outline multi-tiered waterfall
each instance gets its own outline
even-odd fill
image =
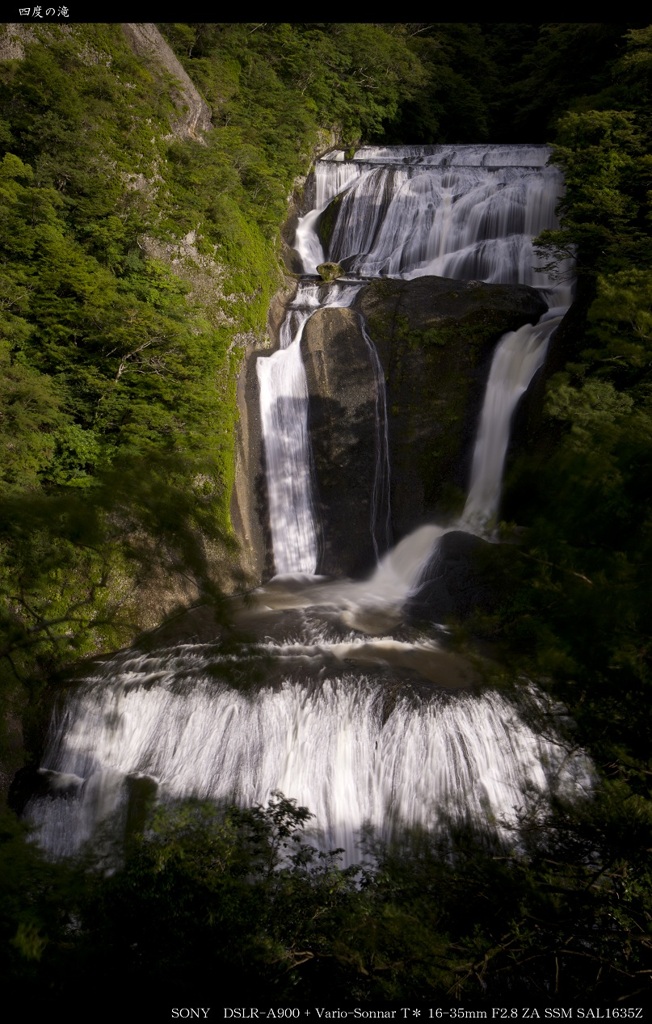
[[[223,652],[219,642],[181,646],[153,654],[126,653],[94,670],[57,711],[43,765],[51,793],[33,799],[27,812],[54,855],[74,852],[104,820],[123,825],[139,790],[156,791],[160,800],[191,796],[244,803],[264,802],[275,788],[312,809],[327,846],[343,846],[355,860],[355,835],[366,821],[387,835],[395,826],[420,824],[431,829],[469,816],[507,835],[523,811],[545,804],[552,790],[572,795],[590,786],[590,771],[584,758],[568,752],[551,726],[542,736],[502,694],[471,692],[472,675],[466,663],[441,647],[441,632],[419,633],[401,623],[402,608],[445,527],[427,523],[388,551],[388,459],[384,378],[370,334],[362,324],[375,388],[375,468],[370,524],[379,565],[367,581],[317,579],[319,525],[314,514],[307,388],[300,339],[310,315],[324,306],[349,307],[369,277],[411,278],[428,275],[527,284],[541,290],[550,308],[544,319],[503,337],[496,348],[476,440],[466,508],[454,528],[485,534],[497,514],[512,411],[545,357],[547,343],[569,300],[567,289],[534,270],[533,236],[552,225],[561,182],[544,147],[440,147],[362,148],[352,161],[333,153],[317,164],[315,208],[300,221],[295,244],[307,274],[290,305],[277,352],[258,361],[273,556],[278,576],[233,612],[255,637],[236,654]],[[316,267],[326,260],[338,262],[347,276],[329,285],[315,281]],[[326,252],[316,229],[329,208],[331,227]],[[535,710],[543,702],[530,689],[526,695]]]

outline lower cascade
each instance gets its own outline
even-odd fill
[[[269,643],[249,657],[277,661],[278,681],[248,694],[214,678],[219,656],[202,647],[180,648],[161,657],[128,657],[107,666],[70,700],[45,758],[54,795],[33,801],[30,817],[41,824],[40,840],[55,855],[71,854],[105,821],[125,827],[131,805],[155,783],[161,799],[189,796],[250,805],[263,802],[278,788],[312,809],[323,832],[320,842],[330,849],[343,848],[350,863],[356,859],[356,838],[364,822],[388,838],[396,825],[433,827],[478,817],[506,835],[517,825],[520,812],[553,791],[563,796],[590,785],[590,770],[582,757],[570,757],[553,737],[537,736],[503,696],[435,693],[426,697],[409,691],[388,694],[388,675],[399,678],[403,667],[419,668],[419,655],[430,660],[436,673],[438,647],[423,641],[404,645],[385,637],[371,642],[352,635],[338,641],[308,636],[299,642]],[[450,682],[453,667],[443,661],[438,674]]]
[[[93,668],[54,715],[41,772],[46,789],[30,799],[25,813],[38,829],[37,840],[55,857],[73,854],[105,828],[118,835],[152,794],[162,801],[190,797],[248,805],[265,802],[275,789],[312,810],[320,846],[343,849],[348,863],[360,858],[356,840],[366,824],[388,839],[399,826],[441,829],[464,820],[482,824],[507,840],[517,834],[521,817],[543,812],[552,796],[576,797],[592,788],[589,760],[560,741],[563,709],[552,707],[524,681],[518,708],[505,694],[476,690],[477,676],[469,661],[446,648],[444,627],[416,627],[404,612],[445,534],[455,530],[493,540],[513,411],[545,360],[548,344],[570,301],[569,284],[552,281],[534,267],[533,237],[551,226],[562,183],[543,146],[364,147],[351,159],[336,151],[317,163],[316,206],[299,223],[295,245],[305,271],[282,327],[278,351],[257,361],[271,537],[276,576],[245,600],[233,600],[234,621],[250,636],[235,652],[216,641],[181,645],[153,653],[125,652]],[[503,335],[493,353],[474,445],[465,507],[456,522],[422,524],[391,548],[390,463],[384,376],[369,324],[361,322],[374,390],[374,470],[368,525],[377,565],[366,580],[318,577],[320,524],[315,509],[307,383],[300,342],[308,320],[319,309],[353,309],[361,288],[373,277],[408,280],[428,276],[527,285],[537,290],[549,309],[539,321]],[[318,265],[337,262],[346,276],[328,285],[315,279]]]

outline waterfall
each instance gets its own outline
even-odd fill
[[[301,283],[281,327],[279,349],[271,356],[257,359],[257,371],[260,393],[261,423],[265,447],[270,525],[276,571],[280,574],[299,572],[311,574],[316,571],[318,550],[312,498],[311,463],[308,429],[308,391],[300,345],[305,324],[317,308],[348,307],[354,300],[360,285],[336,285],[329,289],[310,283]]]
[[[473,691],[474,672],[467,661],[442,646],[440,631],[405,630],[401,611],[442,535],[452,528],[483,533],[496,517],[512,412],[545,358],[547,345],[570,298],[570,287],[533,270],[532,237],[553,225],[561,181],[543,146],[364,147],[349,161],[338,151],[317,163],[317,203],[298,225],[296,245],[308,277],[300,282],[281,330],[279,350],[257,362],[276,578],[233,606],[234,619],[254,637],[234,653],[226,653],[218,642],[184,645],[149,655],[126,652],[92,670],[55,713],[41,771],[50,791],[32,798],[26,810],[41,843],[55,856],[74,854],[104,823],[119,831],[142,792],[155,792],[160,801],[189,797],[246,804],[263,803],[276,788],[311,808],[325,848],[343,847],[348,863],[357,860],[356,838],[365,822],[386,837],[403,825],[443,830],[450,821],[474,820],[511,842],[521,815],[543,813],[552,794],[576,796],[592,788],[592,768],[581,752],[569,750],[553,724],[543,733],[532,724],[539,715],[559,724],[564,716],[524,683],[521,689],[533,717],[523,715],[503,694]],[[387,415],[382,368],[366,325],[362,329],[376,383],[375,421],[376,467],[370,527],[379,563],[368,581],[316,579],[318,528],[314,519],[306,376],[301,357],[301,336],[310,317],[321,307],[350,307],[367,277],[411,278],[428,274],[530,284],[538,288],[552,308],[541,320],[502,337],[493,358],[477,434],[468,496],[462,519],[452,527],[426,523],[388,551],[389,533]],[[349,277],[328,285],[309,278],[325,258],[341,262]]]
[[[362,147],[349,162],[339,150],[316,164],[316,207],[300,221],[295,242],[307,274],[315,274],[317,265],[327,259],[341,264],[356,278],[357,284],[301,285],[282,328],[280,351],[258,361],[273,553],[277,573],[317,571],[316,527],[313,510],[306,382],[300,356],[300,337],[309,313],[292,334],[295,312],[309,289],[310,309],[351,304],[364,279],[382,276],[407,279],[430,275],[498,283],[519,283],[537,287],[555,312],[504,337],[496,348],[478,432],[468,499],[459,527],[479,533],[496,517],[512,412],[545,358],[548,342],[571,299],[570,268],[555,281],[536,269],[533,238],[544,229],[556,226],[555,210],[562,184],[560,171],[547,165],[549,150],[544,146],[465,146],[449,147]],[[384,406],[377,411],[376,483],[374,487],[371,532],[377,559],[382,552],[378,544],[379,515],[383,520],[384,549],[390,537],[386,419]],[[379,403],[384,403],[382,372],[372,339],[364,330],[378,382]],[[333,223],[326,253],[318,235],[321,218],[331,210]]]
[[[458,526],[473,532],[481,532],[495,517],[498,510],[503,469],[509,440],[511,418],[518,402],[543,364],[550,338],[562,319],[563,309],[553,309],[544,315],[536,325],[527,324],[513,332],[509,332],[502,337],[496,349],[489,374],[473,457],[470,486],[463,514]]]
[[[546,274],[535,270],[537,259],[533,249],[533,238],[543,230],[557,225],[555,209],[563,182],[558,168],[546,166],[550,151],[544,146],[479,147],[470,145],[454,147],[397,147],[393,149],[366,147],[355,154],[354,162],[359,168],[337,195],[338,207],[326,257],[363,277],[389,276],[408,279],[428,275],[500,283],[522,283],[541,289],[552,306],[568,306],[570,299],[570,284],[566,281],[552,282]],[[327,172],[329,182],[333,181],[332,171]]]
[[[271,531],[276,568],[279,573],[299,572],[315,573],[317,559],[317,542],[312,505],[310,458],[308,431],[308,392],[300,345],[304,326],[313,310],[307,300],[305,309],[297,304],[312,297],[312,293],[302,293],[289,312],[282,326],[279,350],[272,357],[257,360],[257,370],[260,393],[261,419],[266,458]]]
[[[85,683],[69,703],[60,729],[54,732],[44,759],[56,788],[53,796],[33,801],[32,816],[41,825],[41,842],[56,856],[73,854],[103,821],[124,822],[135,785],[149,780],[163,800],[186,796],[251,805],[263,801],[277,788],[311,808],[324,832],[324,846],[345,848],[349,862],[356,859],[356,835],[364,821],[388,838],[394,824],[437,828],[449,822],[482,817],[507,836],[517,824],[519,809],[545,799],[552,787],[561,794],[591,785],[586,759],[571,757],[554,738],[537,736],[502,695],[490,692],[479,698],[463,692],[452,699],[440,693],[418,704],[407,694],[388,706],[385,691],[368,671],[350,674],[338,663],[355,661],[355,647],[367,643],[353,636],[335,643],[322,635],[280,645],[268,641],[249,656],[273,654],[282,665],[280,683],[259,688],[254,698],[214,678],[220,655],[197,647],[153,657],[127,657]],[[396,664],[400,645],[385,639],[366,652],[367,662],[385,656],[389,664]],[[319,670],[310,684],[305,681],[311,660]]]
[[[390,491],[390,467],[388,425],[385,384],[385,377],[376,348],[364,322],[362,322],[362,334],[369,352],[375,384],[375,432],[376,436],[374,481],[372,494],[370,528],[376,559],[380,561],[380,554],[389,548],[392,532],[391,528]]]

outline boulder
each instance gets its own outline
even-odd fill
[[[489,612],[494,609],[508,582],[510,568],[516,555],[514,546],[493,544],[476,536],[460,531],[452,531],[442,536],[423,576],[417,591],[409,600],[404,610],[410,620],[440,623],[452,620],[462,621],[477,612]]]
[[[333,262],[325,262],[317,266],[317,272],[324,281],[329,282],[343,276],[346,273],[340,264]]]

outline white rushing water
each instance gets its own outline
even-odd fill
[[[545,360],[549,340],[565,312],[564,308],[549,310],[536,325],[526,324],[516,331],[507,333],[499,342],[492,363],[485,394],[474,452],[469,490],[459,527],[474,532],[482,532],[494,519],[498,510],[503,470],[509,441],[511,421],[516,406]]]
[[[501,833],[509,834],[523,808],[546,802],[551,789],[562,795],[590,787],[590,771],[584,758],[569,755],[556,740],[535,735],[505,699],[496,693],[417,702],[405,695],[386,708],[383,688],[366,675],[344,673],[310,684],[286,676],[276,688],[263,686],[253,694],[242,693],[203,672],[202,651],[195,647],[163,659],[133,658],[111,667],[111,675],[89,683],[69,702],[64,718],[47,751],[46,762],[63,796],[36,800],[32,813],[41,825],[41,840],[55,856],[72,853],[93,835],[99,821],[125,820],[135,781],[147,779],[156,784],[160,800],[189,796],[251,805],[264,802],[278,788],[312,810],[324,832],[322,843],[328,848],[345,848],[349,862],[356,859],[356,839],[363,821],[387,838],[396,824],[436,828],[448,822],[481,817]],[[327,644],[294,652],[290,644],[275,653],[288,661],[321,659]],[[341,650],[338,657],[348,658],[351,650]]]
[[[344,847],[349,862],[357,859],[356,836],[366,822],[388,837],[398,825],[444,828],[448,821],[472,819],[508,838],[523,814],[545,809],[552,793],[577,796],[591,788],[591,769],[585,757],[560,742],[555,724],[563,716],[525,686],[527,701],[551,723],[545,735],[502,694],[470,692],[475,676],[467,661],[441,647],[437,636],[402,632],[402,609],[444,533],[455,528],[485,534],[497,516],[511,421],[516,404],[543,363],[550,338],[570,300],[569,284],[552,281],[533,269],[532,236],[555,223],[554,211],[562,183],[557,171],[547,167],[548,149],[540,146],[363,147],[351,161],[337,151],[317,164],[316,208],[299,222],[296,245],[308,275],[325,259],[341,261],[354,278],[328,285],[302,280],[283,324],[279,350],[257,361],[274,561],[278,576],[233,609],[237,620],[259,638],[227,656],[217,645],[187,645],[153,655],[123,654],[93,672],[54,717],[42,768],[51,792],[31,800],[27,815],[39,828],[39,841],[55,856],[72,854],[106,822],[119,831],[143,786],[164,801],[189,796],[244,804],[263,803],[278,788],[313,811],[325,848]],[[500,339],[492,362],[476,440],[468,496],[462,519],[452,525],[425,524],[390,550],[388,442],[383,373],[371,336],[362,325],[376,387],[376,470],[370,527],[379,565],[367,581],[317,579],[318,533],[313,511],[307,387],[300,346],[305,323],[318,308],[351,305],[366,276],[410,278],[427,274],[529,284],[538,288],[552,307],[537,325],[526,325]],[[331,238],[326,254],[317,234],[320,219],[334,199]],[[249,681],[257,670],[265,684]]]
[[[364,322],[360,326],[368,350],[375,386],[375,467],[373,488],[372,492],[370,525],[373,545],[377,561],[380,561],[381,554],[389,548],[392,537],[390,499],[390,467],[389,444],[385,375],[374,343]]]
[[[314,518],[312,495],[311,462],[308,428],[308,393],[305,371],[301,354],[301,339],[305,325],[316,309],[336,306],[345,308],[353,302],[360,285],[337,285],[329,290],[310,282],[300,286],[281,327],[280,347],[272,356],[257,359],[257,372],[259,385],[262,431],[265,443],[266,473],[274,560],[277,573],[315,573],[317,565],[317,533]]]
[[[500,283],[523,283],[545,290],[551,306],[568,306],[571,297],[569,280],[554,281],[538,270],[532,241],[542,230],[557,226],[555,210],[563,183],[559,169],[546,165],[550,152],[546,146],[465,146],[453,147],[363,147],[348,164],[331,158],[317,164],[317,207],[301,223],[296,242],[306,273],[316,273],[316,265],[327,258],[364,277],[390,276],[409,279],[426,275]],[[337,213],[326,254],[314,234],[320,215],[337,195]]]

